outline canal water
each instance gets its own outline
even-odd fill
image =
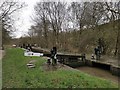
[[[81,71],[91,75],[94,76],[98,77],[109,80],[113,82],[118,83],[118,82],[120,79],[120,77],[118,77],[114,75],[111,74],[110,71],[101,69],[100,68],[90,67],[86,66],[82,66],[82,67],[75,68]]]

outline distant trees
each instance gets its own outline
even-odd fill
[[[13,30],[13,26],[14,18],[12,17],[13,13],[14,13],[19,10],[25,6],[25,3],[20,3],[16,1],[10,0],[2,0],[4,1],[1,0],[0,3],[0,21],[2,21],[2,40],[4,45],[5,41],[8,42],[6,41],[10,38],[9,35],[12,30],[13,32],[12,28]]]
[[[37,25],[41,24],[41,28],[42,28],[44,33],[43,35],[45,38],[46,44],[47,46],[48,40],[48,29],[52,29],[53,31],[52,30],[53,34],[52,33],[53,37],[53,40],[51,41],[55,47],[56,45],[59,46],[59,34],[62,30],[62,26],[61,28],[63,22],[65,18],[66,12],[66,3],[58,2],[39,2],[41,3],[37,3],[36,7],[35,5],[35,10],[36,16],[34,21],[37,22]]]
[[[35,14],[33,18],[34,23],[35,21],[34,29],[36,34],[34,35],[36,36],[43,41],[44,45],[41,44],[42,46],[47,48],[51,46],[57,46],[59,49],[64,48],[71,48],[71,51],[74,51],[75,47],[79,52],[83,51],[89,47],[90,47],[89,43],[92,46],[94,46],[98,43],[94,42],[98,40],[98,39],[102,39],[104,43],[103,47],[104,51],[105,54],[110,47],[110,41],[106,40],[110,37],[106,36],[105,35],[105,28],[101,28],[103,23],[104,24],[105,24],[112,21],[118,20],[119,12],[120,7],[119,2],[95,2],[73,2],[69,3],[61,2],[40,2],[38,3],[37,3],[34,9],[35,9]],[[115,53],[117,52],[118,42],[119,32],[118,34],[119,29],[116,30],[118,30],[116,36],[117,34],[116,41],[115,50],[114,54]],[[96,31],[96,35],[92,34],[93,33],[95,33]],[[94,35],[92,36],[86,36],[88,35]],[[91,32],[91,33],[87,33],[87,32]],[[116,24],[115,27],[117,27]],[[113,41],[115,39],[114,37]]]
[[[113,2],[107,3],[108,2],[105,3],[106,7],[106,8],[110,13],[111,11],[111,16],[110,21],[114,22],[113,23],[113,29],[118,29],[116,30],[118,31],[114,30],[116,31],[116,37],[115,48],[114,55],[117,55],[118,53],[119,40],[120,32],[120,25],[119,27],[120,20],[119,22],[120,18],[120,1],[118,2],[111,3]],[[116,24],[115,21],[115,20],[118,20]],[[116,27],[117,27],[118,28],[116,28]]]

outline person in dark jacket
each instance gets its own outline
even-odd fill
[[[95,51],[96,59],[96,60],[100,60],[100,51],[98,47],[97,46],[94,50]]]
[[[57,52],[57,48],[55,47],[54,46],[51,50],[51,55],[52,63],[53,65],[57,64],[57,59],[56,58]]]

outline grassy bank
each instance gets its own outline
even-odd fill
[[[6,54],[2,61],[3,67],[3,87],[6,88],[69,88],[67,87],[72,88],[70,87],[77,88],[113,88],[117,87],[117,85],[112,83],[112,82],[95,77],[89,75],[73,69],[67,70],[69,69],[61,68],[55,71],[44,71],[42,65],[47,61],[41,57],[31,57],[33,58],[28,57],[24,57],[23,55],[23,51],[22,49],[14,48],[10,48],[6,50]],[[31,60],[36,60],[36,68],[31,69],[27,68],[26,64]]]

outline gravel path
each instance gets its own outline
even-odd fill
[[[4,54],[4,51],[2,50],[0,50],[0,60],[1,60]]]

